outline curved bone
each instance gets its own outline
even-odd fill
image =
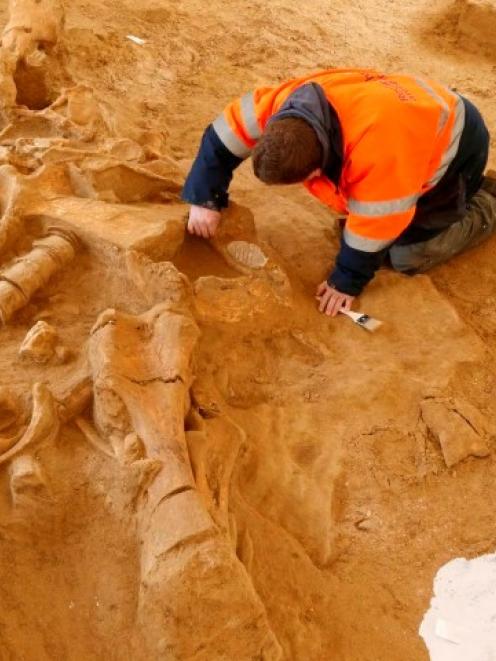
[[[0,456],[0,465],[5,463],[25,450],[28,446],[32,446],[42,441],[54,441],[58,435],[60,428],[60,423],[57,411],[57,404],[46,384],[36,383],[33,387],[33,408],[32,417],[29,425],[19,441],[11,448],[6,452]]]
[[[9,437],[0,437],[0,458],[3,454],[9,450],[19,441],[22,436],[24,430],[22,429],[13,435]]]
[[[92,383],[88,376],[71,386],[70,391],[57,401],[45,384],[36,383],[33,388],[33,400],[31,420],[27,427],[22,427],[10,437],[0,439],[0,465],[7,462],[24,451],[27,447],[43,441],[52,441],[57,438],[61,425],[66,423],[76,416],[80,415],[88,405],[92,396]]]

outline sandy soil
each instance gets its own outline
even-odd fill
[[[2,238],[2,273],[55,223],[79,238],[76,256],[42,285],[1,330],[0,483],[0,660],[169,660],[414,661],[428,659],[417,630],[431,598],[433,578],[440,566],[455,556],[471,557],[494,550],[495,424],[493,349],[496,316],[494,240],[423,277],[405,278],[383,270],[361,299],[359,306],[386,323],[372,336],[342,319],[331,321],[317,314],[312,293],[328,270],[338,243],[332,216],[297,187],[268,189],[255,181],[247,164],[237,173],[233,188],[235,206],[214,246],[182,235],[185,209],[177,203],[177,191],[204,128],[228,100],[258,85],[323,67],[356,65],[425,74],[456,87],[478,105],[495,132],[496,61],[491,41],[496,25],[495,3],[439,0],[414,2],[297,0],[252,1],[80,0],[66,5],[65,25],[53,54],[48,48],[46,86],[41,90],[36,71],[16,69],[17,107],[4,112],[0,137],[2,223],[12,220],[12,237]],[[18,354],[27,332],[40,318],[52,324],[68,354],[41,365]],[[235,238],[259,244],[270,261],[260,273],[232,261],[225,248]],[[466,437],[464,460],[446,463],[446,448]],[[50,391],[39,407],[48,422],[37,422],[35,383],[45,383]],[[44,109],[72,84],[88,86],[55,108]],[[25,449],[1,451],[16,433]],[[78,389],[88,381],[92,394],[78,399]],[[129,33],[147,40],[142,46],[125,39]],[[0,2],[1,19],[7,23],[7,1]]]

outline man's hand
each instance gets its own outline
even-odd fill
[[[191,206],[187,228],[190,233],[207,239],[214,236],[221,218],[221,215],[219,211],[214,210],[198,206]]]
[[[355,296],[353,296],[343,293],[330,286],[325,280],[318,286],[317,290],[316,297],[319,302],[319,311],[329,316],[335,317],[340,309],[350,310]]]

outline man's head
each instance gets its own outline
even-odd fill
[[[318,169],[322,167],[323,150],[315,131],[304,119],[288,117],[273,121],[269,124],[253,150],[252,158],[254,174],[263,182],[269,184],[291,184],[303,181]]]

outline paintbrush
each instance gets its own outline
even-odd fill
[[[341,309],[338,311],[352,319],[354,323],[367,330],[374,333],[377,329],[381,326],[383,322],[373,318],[366,314],[352,311],[348,311]]]

